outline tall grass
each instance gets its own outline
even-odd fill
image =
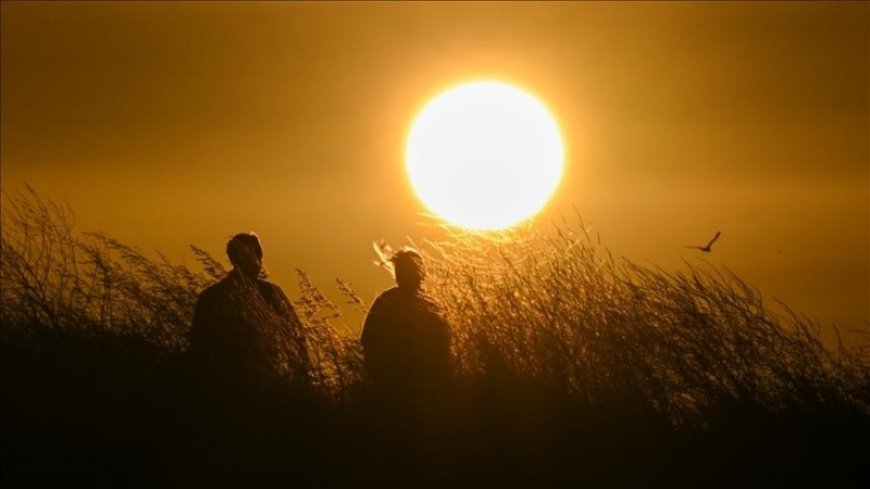
[[[508,381],[550,386],[592,404],[628,395],[641,409],[665,414],[675,428],[699,428],[720,407],[747,403],[774,412],[785,409],[812,410],[848,406],[870,413],[870,370],[865,348],[829,350],[822,345],[815,324],[787,309],[778,314],[764,304],[759,292],[722,267],[686,265],[683,271],[673,273],[643,267],[624,259],[615,260],[580,223],[579,231],[562,224],[505,232],[498,236],[466,234],[426,246],[431,277],[428,289],[445,307],[456,338],[455,351],[463,375],[497,375]]]
[[[449,233],[445,240],[420,243],[428,268],[426,292],[440,303],[450,326],[457,383],[430,410],[404,414],[370,401],[354,325],[346,325],[345,306],[364,312],[365,304],[345,282],[337,283],[348,304],[336,305],[300,269],[296,307],[303,324],[303,339],[288,333],[285,322],[260,306],[250,311],[268,341],[263,353],[287,381],[298,368],[290,365],[301,341],[306,351],[304,384],[279,381],[272,397],[246,400],[223,418],[203,416],[203,404],[184,404],[192,385],[184,383],[186,339],[197,294],[227,273],[220,261],[193,246],[196,270],[154,257],[102,234],[77,232],[71,209],[45,200],[29,188],[3,195],[0,247],[0,337],[2,349],[4,466],[25,466],[42,456],[36,440],[62,440],[73,447],[83,444],[79,430],[66,431],[60,426],[104,426],[105,447],[124,446],[125,457],[226,483],[220,474],[229,465],[248,478],[252,471],[280,478],[288,465],[304,480],[358,485],[419,483],[481,486],[500,481],[535,486],[584,481],[631,486],[654,474],[682,482],[704,480],[709,486],[751,480],[802,480],[811,461],[826,478],[832,466],[847,481],[859,477],[856,462],[866,459],[870,410],[870,357],[865,349],[825,349],[812,322],[788,310],[775,313],[752,287],[722,267],[686,265],[680,272],[669,272],[614,258],[582,224],[532,225],[501,233]],[[789,472],[768,471],[757,464],[789,464]],[[227,419],[252,418],[227,434]],[[150,439],[148,456],[133,448]],[[233,443],[208,442],[217,432]],[[739,458],[720,473],[723,458]]]
[[[197,296],[203,289],[225,276],[227,271],[219,261],[200,248],[191,245],[191,251],[200,267],[197,271],[172,262],[159,253],[155,259],[102,233],[79,233],[75,230],[72,209],[43,199],[29,187],[22,192],[4,194],[2,218],[0,289],[2,334],[23,338],[39,334],[111,335],[135,339],[164,355],[178,354],[187,348],[187,337]],[[296,306],[305,323],[304,341],[315,360],[307,365],[315,383],[331,391],[357,377],[354,371],[359,361],[351,338],[340,335],[327,320],[337,317],[337,309],[313,286],[305,273],[300,271],[300,298]],[[250,324],[262,330],[260,336],[270,338],[273,344],[261,346],[262,354],[269,357],[276,371],[290,374],[289,359],[298,349],[294,343],[299,340],[287,329],[286,318],[278,317],[263,301],[246,303],[238,303]]]

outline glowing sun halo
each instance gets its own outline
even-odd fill
[[[547,202],[559,183],[563,166],[564,150],[557,124],[544,105],[529,94],[513,86],[499,82],[482,81],[462,84],[444,92],[427,104],[413,122],[406,145],[406,166],[413,188],[426,206],[448,222],[470,229],[498,229],[511,226],[539,212]]]

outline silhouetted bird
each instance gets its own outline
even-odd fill
[[[707,253],[711,252],[711,248],[714,243],[720,238],[721,232],[717,231],[715,235],[709,242],[706,246],[686,246],[686,248],[697,249],[703,252]]]

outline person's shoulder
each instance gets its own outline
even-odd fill
[[[224,278],[210,285],[200,292],[197,299],[197,308],[207,308],[212,309],[225,300],[229,292],[228,287],[228,277],[224,277]]]
[[[393,287],[378,294],[373,301],[369,309],[371,310],[378,309],[389,306],[400,300],[400,293],[398,287]]]
[[[273,282],[263,279],[257,279],[257,284],[260,290],[267,290],[274,293],[281,295],[285,295],[283,290],[280,286]]]
[[[419,290],[417,294],[415,294],[413,303],[415,312],[431,318],[439,318],[443,319],[444,313],[444,309],[440,302],[423,290]]]
[[[260,292],[266,300],[276,307],[287,307],[294,310],[291,300],[279,285],[264,279],[257,279],[257,286]]]
[[[227,288],[229,277],[225,277],[205,288],[200,294],[200,298],[208,298],[213,297],[220,294]]]
[[[396,286],[382,292],[375,298],[375,302],[389,302],[395,300],[401,296],[400,288]]]
[[[432,297],[426,294],[421,294],[418,299],[429,309],[440,312],[442,308],[441,304],[436,300]]]

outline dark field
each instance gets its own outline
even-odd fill
[[[220,263],[194,248],[202,268],[194,270],[145,255],[106,236],[76,232],[69,212],[30,193],[4,195],[2,220],[2,330],[2,478],[4,487],[59,485],[81,487],[257,486],[428,487],[623,487],[680,486],[703,487],[867,487],[870,452],[870,356],[867,347],[827,349],[820,343],[814,323],[778,306],[775,313],[752,288],[722,268],[689,266],[675,274],[614,259],[580,224],[518,230],[496,236],[464,235],[421,245],[429,264],[428,291],[443,305],[452,330],[456,382],[425,398],[384,399],[365,380],[357,338],[346,323],[366,307],[346,284],[338,283],[347,304],[333,305],[301,272],[297,304],[313,359],[306,382],[291,374],[238,388],[205,387],[186,365],[186,338],[197,293],[225,273]]]

